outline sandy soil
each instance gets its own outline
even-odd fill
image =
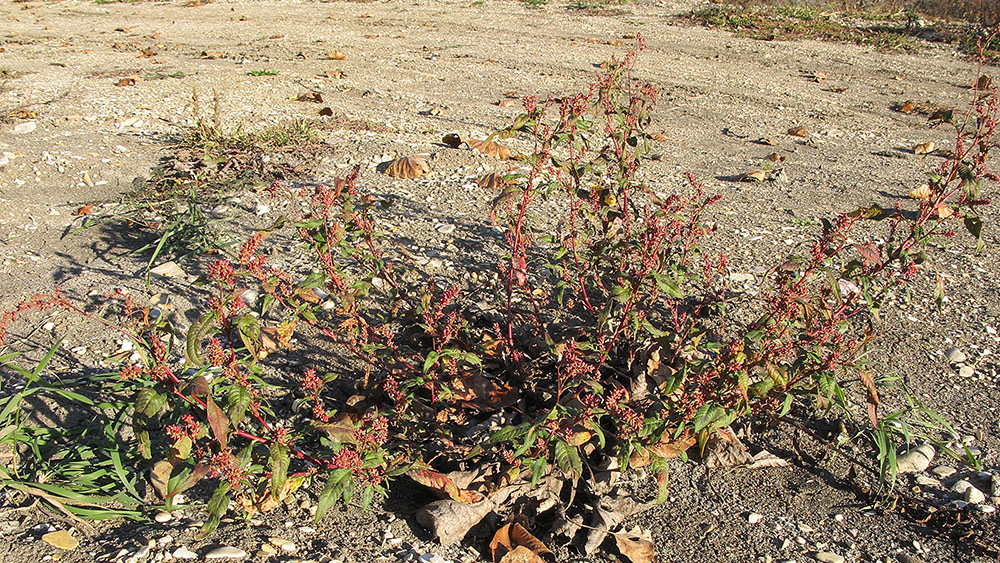
[[[805,240],[815,219],[873,202],[888,206],[919,183],[935,162],[912,155],[912,146],[929,141],[949,147],[947,132],[927,129],[925,118],[889,110],[897,102],[914,99],[948,107],[966,104],[977,66],[947,46],[928,44],[916,54],[883,53],[864,47],[814,42],[758,42],[679,23],[675,16],[702,4],[696,1],[630,2],[598,16],[553,5],[537,10],[509,0],[392,2],[216,2],[192,8],[175,3],[9,2],[0,6],[0,109],[37,111],[34,131],[15,133],[21,118],[0,122],[0,148],[7,162],[0,170],[0,302],[5,308],[38,289],[59,285],[78,298],[119,285],[145,293],[141,259],[127,253],[128,232],[97,228],[66,236],[81,221],[71,213],[86,203],[114,203],[166,155],[170,139],[194,120],[193,91],[205,113],[217,91],[222,122],[251,129],[294,118],[316,119],[327,147],[313,180],[328,181],[356,163],[362,166],[361,184],[399,202],[388,218],[414,253],[454,264],[488,267],[497,241],[490,238],[486,210],[494,194],[481,193],[471,179],[497,163],[438,143],[443,133],[486,134],[509,123],[519,109],[496,104],[507,95],[567,93],[588,83],[599,63],[628,48],[612,44],[641,32],[648,40],[638,74],[663,89],[653,126],[666,135],[644,175],[662,191],[683,190],[683,172],[691,171],[724,198],[716,209],[719,247],[731,251],[733,271],[750,274],[771,266]],[[835,455],[815,465],[796,455],[787,432],[769,431],[750,441],[792,459],[792,466],[707,476],[699,466],[676,464],[671,502],[643,514],[637,522],[653,531],[661,561],[810,561],[819,552],[834,552],[852,561],[975,561],[985,557],[940,529],[914,522],[898,511],[869,510],[849,486],[844,460]],[[912,303],[886,312],[887,331],[876,363],[884,374],[900,375],[916,394],[976,441],[988,473],[1000,467],[997,386],[998,271],[996,210],[989,210],[983,253],[962,242],[933,254],[934,265],[946,278],[949,300],[940,314],[930,304],[930,280],[918,282]],[[165,524],[105,523],[75,551],[60,553],[38,540],[46,524],[65,528],[65,523],[33,511],[1,510],[0,560],[18,562],[58,556],[62,561],[112,560],[154,540],[151,558],[163,559],[181,544],[202,555],[216,544],[234,545],[254,555],[268,537],[281,536],[297,544],[285,559],[388,561],[435,553],[453,561],[488,559],[488,535],[448,549],[436,546],[411,516],[422,498],[400,492],[372,511],[338,512],[316,527],[301,508],[279,509],[260,522],[231,521],[207,541],[197,543],[184,523],[200,517],[195,509]],[[394,181],[376,170],[393,156],[428,155],[434,172],[415,182]],[[761,158],[775,150],[787,155],[780,182],[740,183],[731,178],[761,166]],[[969,477],[989,494],[989,477],[947,462],[960,472],[937,485],[921,485],[923,496],[943,503],[959,497],[948,489],[959,477]],[[943,352],[961,347],[976,374],[961,378]],[[252,192],[231,204],[247,221],[262,220]],[[319,92],[338,120],[318,116],[319,105],[294,100],[306,92]],[[995,533],[995,516],[969,506],[964,513]],[[797,125],[809,131],[805,139],[784,134]],[[249,76],[253,70],[278,70],[276,76]],[[184,289],[154,281],[154,291]],[[777,141],[774,147],[754,143],[763,137]],[[442,233],[441,223],[457,225],[453,232]],[[908,490],[916,484],[907,476],[900,485]],[[341,128],[353,119],[368,126]],[[809,80],[821,71],[826,82]],[[135,85],[117,86],[131,76]]]

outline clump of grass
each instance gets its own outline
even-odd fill
[[[256,76],[254,77],[265,76],[275,76],[279,74],[279,70],[267,69],[260,69],[256,70],[252,70],[245,73],[250,76]]]

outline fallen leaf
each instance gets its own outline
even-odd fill
[[[668,139],[667,138],[663,133],[657,132],[652,133],[648,134],[648,137],[653,140],[659,142],[664,142]]]
[[[632,563],[651,563],[656,560],[656,553],[651,531],[647,530],[642,530],[639,526],[635,526],[630,530],[626,532],[621,532],[613,534],[615,538],[618,549],[622,556]]]
[[[456,133],[450,133],[442,136],[442,143],[452,148],[459,148],[463,142],[463,141],[460,135]]]
[[[750,463],[746,467],[746,469],[754,469],[776,467],[784,467],[789,465],[788,461],[778,457],[766,450],[762,450],[755,455],[754,455]]]
[[[63,530],[50,532],[43,535],[41,539],[48,544],[59,549],[66,550],[72,550],[79,546],[79,541],[67,531]]]
[[[155,463],[151,469],[149,478],[151,484],[159,497],[165,499],[168,492],[168,483],[173,469],[173,465],[167,461],[162,460]]]
[[[502,174],[494,172],[478,177],[476,181],[477,185],[482,189],[490,191],[496,191],[501,189],[507,185],[508,183]]]
[[[992,80],[990,76],[984,74],[979,77],[974,86],[975,89],[980,90],[985,90],[989,89],[992,83]]]
[[[259,488],[254,496],[243,496],[239,497],[239,503],[248,515],[270,511],[280,506],[288,496],[297,490],[305,481],[308,476],[305,472],[288,476],[277,495],[273,495],[269,485],[270,478],[263,482],[267,485]]]
[[[294,318],[283,322],[275,327],[265,327],[261,329],[261,342],[262,346],[258,355],[258,359],[264,359],[269,353],[277,351],[282,348],[292,348],[290,341],[294,333],[297,321]],[[316,295],[310,290],[302,293],[302,295]]]
[[[763,158],[771,162],[781,162],[785,160],[786,156],[779,153],[772,153]]]
[[[77,216],[81,216],[90,215],[95,207],[94,204],[86,204],[73,211],[71,215]]]
[[[943,204],[939,204],[935,210],[938,218],[943,219],[947,218],[953,215],[954,211],[948,206]]]
[[[463,503],[472,504],[482,501],[484,497],[481,493],[469,490],[461,489],[450,479],[446,475],[430,470],[420,469],[406,471],[406,475],[418,483],[431,489],[441,495]]]
[[[800,137],[804,138],[808,136],[808,132],[805,128],[801,126],[790,128],[787,132],[788,135]]]
[[[612,40],[607,43],[611,46],[621,46],[625,43],[623,41],[619,40],[615,39],[617,40]]]
[[[120,87],[133,86],[136,84],[136,79],[132,77],[126,77],[117,82],[116,86]]]
[[[759,143],[762,144],[769,146],[776,146],[777,142],[771,138],[767,137],[768,138],[763,138],[758,140]]]
[[[333,114],[333,110],[329,107],[325,107],[320,109],[318,113],[319,113],[320,116],[332,116]]]
[[[346,56],[338,50],[333,51],[328,53],[327,58],[331,60],[345,60]]]
[[[690,448],[695,445],[697,441],[694,436],[685,436],[677,440],[671,441],[669,434],[665,433],[659,443],[645,446],[651,455],[664,459],[672,459],[680,456]]]
[[[511,107],[517,104],[516,100],[510,99],[500,99],[496,104],[497,106],[502,107]]]
[[[913,153],[916,155],[925,155],[929,154],[933,152],[935,148],[935,142],[926,142],[928,143],[917,144],[913,149]]]
[[[449,499],[435,501],[420,508],[416,515],[417,522],[429,531],[443,545],[449,545],[462,539],[472,527],[479,523],[485,516],[494,510],[497,506],[487,498],[478,503],[469,504]]]
[[[742,443],[729,428],[720,428],[709,437],[706,443],[702,458],[705,465],[710,469],[730,468],[745,465],[751,461],[751,457]]]
[[[498,143],[482,140],[469,140],[466,141],[469,146],[478,151],[489,156],[502,160],[506,160],[511,157],[511,153],[510,149]]]
[[[546,560],[554,560],[555,556],[547,546],[529,532],[520,524],[515,522],[506,524],[498,529],[490,543],[490,550],[494,561],[500,561],[505,562],[510,561],[540,563]],[[514,558],[508,559],[510,555],[517,553],[518,549],[522,550]]]
[[[925,184],[910,191],[909,196],[914,199],[921,200],[929,198],[933,193],[929,185]]]
[[[419,157],[404,157],[392,161],[386,169],[385,173],[395,178],[412,179],[417,178],[429,172],[430,168],[427,162],[423,159]]]
[[[849,89],[846,87],[832,87],[825,90],[826,91],[838,94],[846,92]]]
[[[203,51],[200,56],[205,59],[211,59],[211,60],[224,58],[224,53],[220,52],[213,52]]]
[[[340,79],[344,78],[345,74],[342,70],[335,70],[331,71],[325,71],[324,76],[327,78],[336,79]]]
[[[322,103],[323,99],[321,94],[318,92],[311,92],[307,93],[301,94],[296,97],[296,101],[305,102],[318,103]]]
[[[761,182],[766,179],[767,171],[765,170],[754,170],[749,172],[745,173],[740,176],[740,182]]]
[[[25,108],[19,108],[8,113],[10,117],[16,119],[35,119],[39,116],[36,111]]]
[[[916,107],[912,101],[908,101],[902,105],[897,108],[897,111],[908,114],[912,113]]]
[[[154,57],[158,54],[150,49],[142,49],[140,52],[140,57],[143,58],[147,58]]]
[[[520,398],[517,390],[498,380],[487,377],[482,372],[474,371],[454,380],[451,384],[453,396],[452,401],[464,408],[471,408],[482,411],[490,411],[514,405]]]

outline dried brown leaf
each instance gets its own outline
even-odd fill
[[[477,178],[476,183],[482,189],[490,191],[497,191],[503,189],[508,183],[500,173],[489,173]]]
[[[923,143],[916,145],[913,149],[913,153],[916,155],[925,155],[933,153],[935,149],[935,143],[931,141],[932,142]]]
[[[808,132],[805,128],[801,126],[790,128],[787,132],[788,135],[800,137],[804,138],[808,136]]]
[[[772,162],[781,162],[785,160],[786,156],[776,152],[768,155],[764,157],[764,161],[765,160]]]
[[[345,60],[346,56],[338,50],[333,51],[328,53],[327,58],[331,60]]]
[[[133,77],[127,77],[123,78],[116,83],[116,86],[120,87],[133,86],[136,84],[136,79]]]
[[[928,184],[924,184],[910,191],[909,196],[914,199],[921,200],[929,198],[933,193],[929,185]]]
[[[530,533],[520,524],[515,522],[506,524],[498,529],[490,543],[490,550],[494,561],[508,562],[512,561],[537,562],[542,562],[546,560],[554,560],[554,554],[548,549],[546,545]],[[514,558],[509,558],[512,554]]]
[[[77,216],[81,216],[90,215],[95,207],[94,204],[87,204],[73,211],[72,215]]]
[[[442,136],[442,143],[452,148],[459,148],[463,142],[463,140],[459,134],[455,133],[450,133]]]
[[[467,144],[474,149],[489,156],[503,160],[509,159],[511,157],[511,153],[510,149],[496,142],[481,140],[466,140]]]
[[[614,535],[618,549],[622,556],[632,563],[653,563],[656,559],[656,553],[651,531],[647,530],[643,530],[638,526],[634,526],[630,531],[615,533]]]
[[[745,173],[740,176],[740,182],[761,182],[765,180],[767,175],[767,170],[754,170],[749,172]]]
[[[429,172],[430,168],[427,162],[423,159],[419,157],[402,157],[391,162],[384,172],[389,175],[396,178],[409,179],[417,178]]]

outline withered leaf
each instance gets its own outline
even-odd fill
[[[745,182],[761,182],[765,180],[767,175],[767,170],[754,170],[749,172],[745,173],[740,176],[740,181]]]
[[[898,111],[902,113],[909,114],[913,112],[915,108],[913,101],[908,101],[897,108]]]
[[[211,60],[224,58],[225,54],[221,52],[217,52],[213,51],[214,52],[203,51],[200,56],[205,59],[209,59]]]
[[[335,70],[331,71],[329,70],[324,73],[325,78],[340,79],[344,78],[345,74],[342,70]]]
[[[327,58],[331,60],[345,60],[346,56],[338,50],[333,51],[328,53]]]
[[[943,219],[947,218],[953,215],[954,211],[948,206],[943,204],[939,204],[935,209],[938,218]]]
[[[974,86],[978,90],[984,90],[989,89],[992,84],[992,78],[988,75],[983,74],[979,77]]]
[[[403,157],[392,161],[386,169],[385,173],[392,177],[406,179],[412,179],[417,178],[429,172],[430,168],[427,162],[423,159],[419,157]]]
[[[463,142],[463,140],[459,134],[455,133],[450,133],[442,136],[442,143],[452,148],[459,148]]]
[[[485,498],[481,493],[474,491],[461,489],[449,478],[445,475],[432,470],[424,469],[414,469],[406,472],[406,475],[418,483],[433,490],[444,498],[450,498],[457,501],[472,504],[477,503]]]
[[[686,436],[676,441],[671,441],[669,435],[665,434],[659,443],[647,446],[646,449],[654,456],[664,459],[672,459],[680,456],[697,442],[696,438],[692,436]]]
[[[647,530],[643,530],[638,526],[634,526],[630,531],[615,533],[614,535],[618,549],[622,556],[632,563],[653,563],[656,559],[656,553],[651,531]]]
[[[765,160],[772,162],[781,162],[785,160],[786,156],[779,153],[772,153],[764,157]]]
[[[298,95],[296,98],[297,101],[306,102],[318,103],[322,103],[323,99],[321,94],[318,92],[310,92]]]
[[[133,77],[126,77],[117,82],[116,86],[120,87],[133,86],[136,84],[136,79]]]
[[[154,464],[150,471],[150,483],[161,499],[167,498],[168,490],[168,483],[173,469],[173,465],[167,461],[161,460]]]
[[[357,444],[356,431],[355,426],[348,421],[339,421],[326,423],[313,422],[312,426],[326,433],[331,442],[338,444]]]
[[[500,99],[496,104],[497,106],[502,107],[511,107],[516,105],[516,100],[510,99]]]
[[[917,187],[910,191],[909,196],[914,199],[921,200],[929,198],[933,193],[929,185],[925,184]]]
[[[489,156],[503,160],[509,159],[511,157],[511,153],[510,149],[496,142],[481,140],[466,140],[467,144],[474,149]]]
[[[800,126],[795,126],[797,127],[790,128],[787,132],[788,135],[800,137],[804,138],[808,136],[808,132],[804,127]]]
[[[91,214],[94,208],[94,204],[87,204],[82,206],[74,211],[71,215],[78,216],[82,216]]]
[[[288,477],[281,488],[276,495],[272,494],[271,486],[260,487],[255,495],[251,496],[241,496],[238,501],[248,516],[261,512],[266,512],[278,507],[291,494],[301,487],[308,474],[304,473],[299,473]],[[270,478],[265,483],[270,484]]]
[[[916,155],[925,155],[933,153],[935,149],[935,143],[931,141],[932,142],[923,143],[916,145],[913,149],[913,153]]]
[[[140,52],[140,57],[143,58],[147,58],[154,57],[158,54],[150,49],[142,49]]]
[[[492,191],[496,191],[501,189],[508,184],[503,175],[495,172],[478,177],[476,181],[477,185],[482,189]]]
[[[333,114],[333,110],[329,107],[323,107],[318,112],[320,116],[332,116]]]
[[[546,545],[530,533],[520,524],[515,522],[506,524],[498,529],[490,543],[490,550],[494,561],[510,561],[538,563],[548,560],[554,562],[555,556]],[[516,554],[514,558],[509,558],[509,556]]]

